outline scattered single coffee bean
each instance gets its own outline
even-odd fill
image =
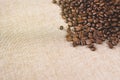
[[[94,47],[90,48],[92,51],[95,51],[96,49],[97,48]]]
[[[65,28],[62,26],[60,26],[60,30],[63,30]]]
[[[68,25],[66,40],[73,43],[74,48],[75,47],[79,45],[83,46],[85,45],[93,51],[97,50],[95,49],[97,48],[93,45],[95,44],[101,44],[105,41],[107,41],[108,46],[112,49],[115,45],[116,47],[118,43],[119,45],[120,39],[120,0],[57,0],[53,0],[53,3],[57,3],[59,7],[60,5],[61,11],[61,15],[62,17]],[[63,30],[63,26],[60,26],[60,30]]]

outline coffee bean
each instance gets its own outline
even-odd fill
[[[97,48],[94,47],[90,48],[92,51],[95,51],[96,49]]]
[[[110,47],[112,50],[113,46],[111,42],[110,42],[108,42],[109,49]]]
[[[79,18],[78,22],[81,23],[85,22],[84,21],[83,19]]]
[[[93,22],[93,19],[88,19],[87,18],[88,22]]]
[[[73,40],[74,42],[78,42],[80,40],[76,37],[74,37]]]
[[[60,30],[63,30],[65,28],[62,26],[60,26]]]
[[[88,37],[91,38],[93,38],[93,34],[92,33],[88,33]]]
[[[71,26],[73,25],[72,22],[68,22],[68,25]]]
[[[94,46],[94,44],[88,44],[88,46],[87,44],[88,48],[93,48]]]
[[[87,45],[92,44],[92,40],[88,39],[87,41],[86,39],[86,43]]]
[[[76,25],[75,30],[78,31],[82,30],[82,27],[81,26],[77,26]]]
[[[115,22],[119,20],[117,18],[113,18],[112,21]]]
[[[98,39],[96,39],[96,43],[98,44],[102,44],[102,40]]]
[[[66,38],[67,41],[72,41],[73,40],[71,36],[72,35],[67,35]]]
[[[82,38],[81,43],[82,47],[84,45],[86,45],[86,41],[83,39]]]

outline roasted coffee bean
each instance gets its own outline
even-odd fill
[[[92,40],[88,39],[87,41],[86,39],[86,44],[88,45],[92,44]]]
[[[111,42],[110,42],[108,42],[109,49],[110,47],[112,50],[113,46]]]
[[[93,19],[88,19],[87,18],[88,22],[93,22]]]
[[[119,20],[117,18],[113,18],[112,21],[115,22]]]
[[[120,2],[119,0],[85,0],[57,0],[59,1],[53,0],[53,3],[58,3],[61,9],[61,15],[62,17],[68,25],[66,40],[69,41],[73,42],[73,46],[75,47],[79,45],[83,45],[82,46],[86,45],[93,51],[97,50],[96,49],[94,45],[95,44],[101,44],[104,42],[102,41],[107,41],[107,43],[109,46],[109,48],[112,48],[118,44],[119,44],[120,40],[120,4],[119,6]],[[60,30],[63,30],[63,27],[60,27]]]
[[[96,39],[96,43],[98,44],[102,44],[103,41],[99,39]]]
[[[73,47],[76,47],[77,45],[77,43],[75,42],[73,42]]]
[[[71,35],[67,35],[66,38],[67,41],[72,41],[73,40]]]
[[[95,51],[96,49],[97,48],[94,47],[90,48],[92,51]]]
[[[80,40],[76,37],[74,37],[73,40],[74,42],[78,42]]]
[[[82,38],[81,43],[82,47],[84,45],[86,45],[86,41],[83,39]]]
[[[77,26],[76,25],[75,30],[78,31],[82,30],[82,27],[81,26]]]
[[[89,32],[88,35],[89,38],[93,38],[93,34]]]
[[[63,30],[65,28],[62,26],[60,26],[60,30]]]
[[[87,44],[88,48],[93,48],[94,46],[94,44],[88,44],[88,46]]]

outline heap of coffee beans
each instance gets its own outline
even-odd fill
[[[94,45],[95,44],[102,44],[105,40],[111,49],[112,48],[117,45],[120,41],[120,1],[118,0],[59,0],[57,1],[53,0],[54,3],[58,4],[61,8],[62,12],[61,13],[62,17],[66,22],[68,25],[67,33],[66,37],[67,41],[73,42],[72,43],[74,47],[75,47],[79,45],[83,45],[82,46],[86,45],[93,51],[97,50],[96,49]]]

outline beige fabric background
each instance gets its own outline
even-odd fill
[[[61,24],[66,25],[59,14],[60,14],[60,8],[57,6],[51,3],[51,0],[0,0],[0,80],[120,80],[120,45],[113,50],[109,49],[108,48],[106,44],[101,45],[97,45],[98,49],[95,53],[91,51],[85,47],[81,47],[73,48],[70,43],[68,43],[65,39],[66,32],[65,31],[61,31],[60,32],[59,27]]]

